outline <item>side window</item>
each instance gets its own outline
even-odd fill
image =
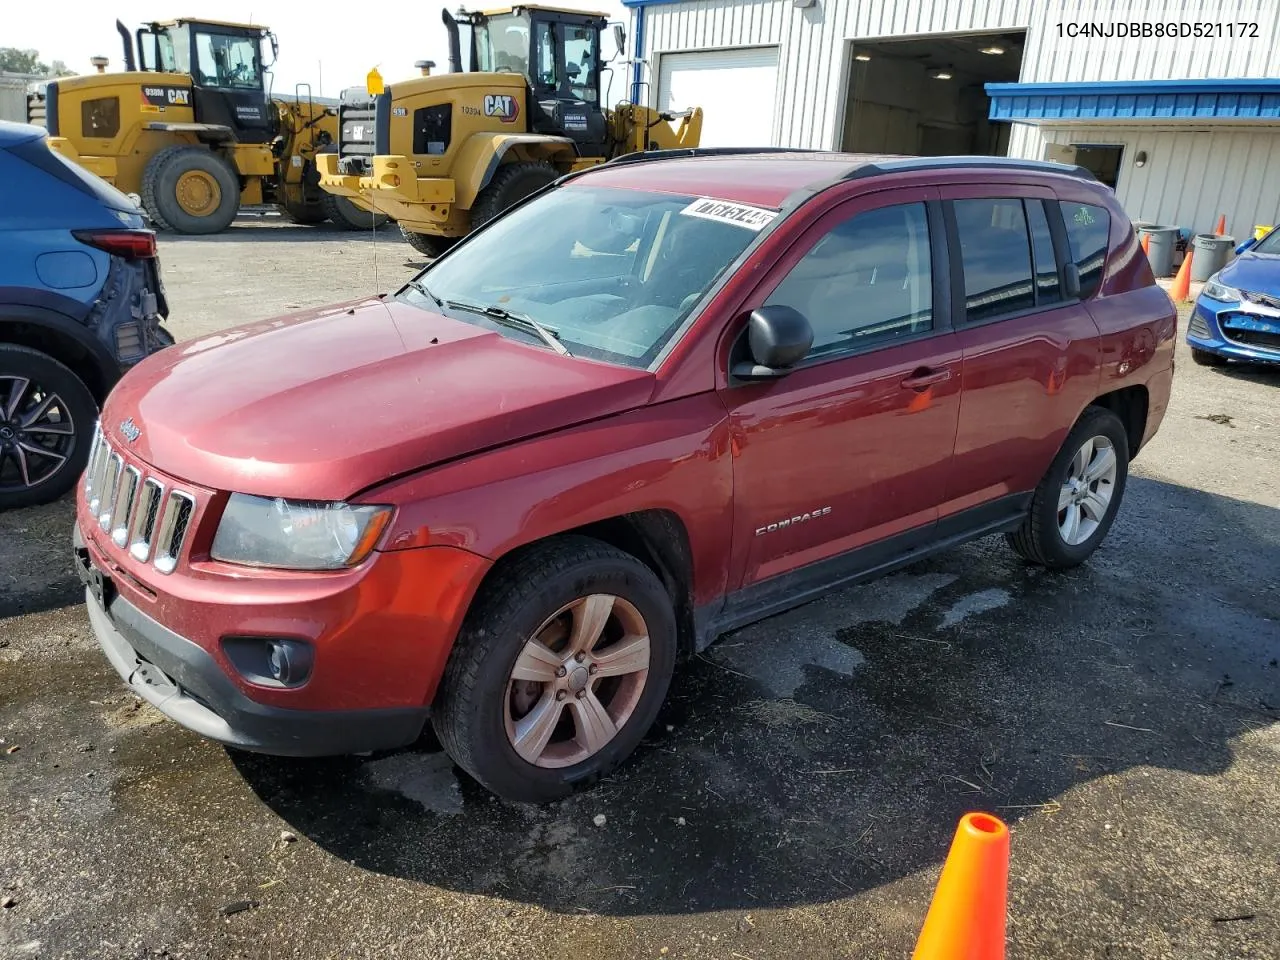
[[[536,65],[534,78],[540,88],[552,90],[558,86],[553,29],[553,24],[539,20],[534,27]]]
[[[791,306],[808,318],[815,332],[811,357],[912,336],[932,329],[932,279],[928,222],[924,203],[912,203],[865,211],[837,225],[816,244],[780,283],[766,302]]]
[[[84,101],[81,110],[82,136],[91,137],[112,138],[118,134],[120,127],[119,99],[115,96]]]
[[[1035,301],[1028,230],[1022,200],[1002,199],[956,200],[953,204],[958,233],[964,278],[966,321],[975,322],[1034,307]]]
[[[1061,208],[1069,241],[1071,257],[1076,264],[1080,275],[1081,299],[1088,299],[1096,293],[1101,284],[1108,245],[1109,227],[1109,212],[1103,207],[1071,201],[1061,201]]]
[[[1043,306],[1061,301],[1060,277],[1043,200],[1027,199],[1024,203],[1028,219],[1034,259],[1036,294],[1036,303]]]
[[[571,94],[577,99],[592,103],[598,98],[595,86],[596,64],[596,31],[586,27],[563,24],[560,27],[564,52],[565,67]]]

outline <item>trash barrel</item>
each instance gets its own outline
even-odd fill
[[[1236,245],[1234,238],[1212,234],[1196,234],[1193,241],[1194,257],[1191,267],[1191,281],[1202,282],[1226,266],[1230,255]]]
[[[1150,236],[1148,255],[1152,270],[1156,277],[1167,277],[1173,273],[1173,261],[1175,246],[1179,236],[1179,228],[1175,227],[1154,225],[1141,228],[1141,233]]]

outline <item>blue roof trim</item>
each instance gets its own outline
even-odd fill
[[[685,2],[685,0],[622,0],[623,6],[630,8]]]
[[[1032,123],[1161,120],[1173,121],[1248,120],[1280,121],[1280,79],[1256,79],[1116,81],[1071,83],[991,83],[984,86],[991,100],[989,120]]]

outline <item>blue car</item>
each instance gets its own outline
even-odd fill
[[[1280,229],[1273,229],[1259,241],[1249,240],[1236,249],[1239,257],[1207,281],[1195,304],[1189,323],[1187,338],[1195,363],[1212,366],[1223,365],[1230,359],[1259,363],[1280,363]]]
[[[125,369],[174,341],[160,323],[167,314],[153,231],[147,229],[138,205],[123,193],[50,149],[42,128],[0,121],[0,510],[52,501],[72,487],[85,467],[100,405]]]

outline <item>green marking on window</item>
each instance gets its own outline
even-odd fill
[[[1079,206],[1073,218],[1077,224],[1085,225],[1089,225],[1095,222],[1094,216],[1086,206]]]

